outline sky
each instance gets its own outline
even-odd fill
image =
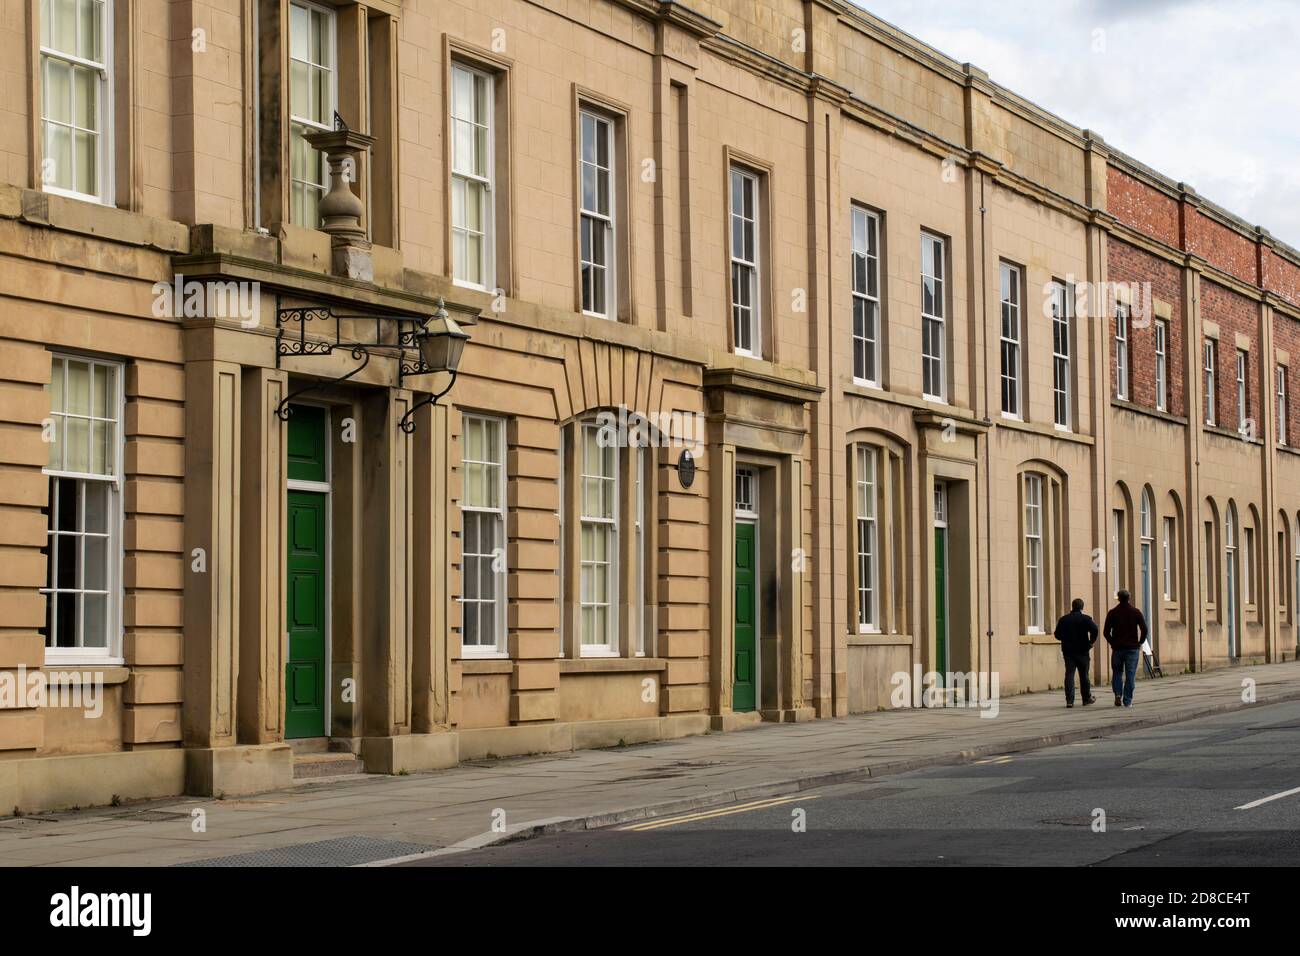
[[[1300,248],[1300,0],[854,0],[859,6],[961,62],[969,62],[987,71],[991,79],[1077,126],[1093,130],[1109,144],[1176,181],[1189,183],[1198,193],[1294,247]]]

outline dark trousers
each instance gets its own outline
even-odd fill
[[[1087,702],[1091,697],[1091,688],[1089,675],[1091,663],[1091,654],[1087,651],[1070,651],[1062,650],[1065,667],[1065,694],[1067,703],[1073,703],[1075,695],[1075,671],[1078,671],[1082,699]]]

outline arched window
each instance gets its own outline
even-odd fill
[[[1239,560],[1237,532],[1238,521],[1235,503],[1230,501],[1225,518],[1224,551],[1225,556],[1226,590],[1225,600],[1228,658],[1237,657],[1239,602],[1238,578],[1239,572]]]
[[[1154,507],[1149,489],[1143,488],[1140,503],[1139,528],[1140,534],[1139,561],[1140,570],[1139,583],[1139,599],[1141,608],[1150,623],[1154,618],[1155,603],[1154,596]]]
[[[1044,554],[1043,503],[1043,476],[1031,473],[1024,476],[1025,590],[1026,621],[1030,632],[1042,632],[1044,628],[1043,605]]]
[[[879,601],[878,452],[875,447],[863,444],[856,447],[855,499],[856,509],[857,618],[859,632],[879,631],[880,614]]]
[[[639,431],[644,422],[621,427],[611,413],[604,412],[566,425],[560,433],[560,572],[562,655],[569,658],[653,656],[656,582],[657,578],[655,532],[657,511],[654,457],[649,434]]]
[[[1023,632],[1030,634],[1047,633],[1050,625],[1064,610],[1065,601],[1063,515],[1065,511],[1064,482],[1058,474],[1043,467],[1029,466],[1020,475],[1021,596],[1021,613]]]
[[[851,503],[848,516],[849,619],[857,633],[907,633],[905,578],[907,563],[904,536],[907,523],[904,447],[886,436],[873,433],[870,441],[855,442],[849,446],[847,458],[849,495]]]
[[[1210,619],[1217,621],[1221,620],[1220,580],[1219,573],[1222,555],[1219,549],[1220,518],[1218,510],[1212,498],[1205,498],[1202,516],[1204,529],[1203,566],[1202,570],[1204,586],[1203,600]]]

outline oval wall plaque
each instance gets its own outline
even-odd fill
[[[694,458],[689,449],[683,449],[679,456],[677,467],[680,483],[684,489],[690,488],[693,483],[696,471],[696,467]]]

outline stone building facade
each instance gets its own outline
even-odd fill
[[[1164,671],[1293,658],[1296,652],[1300,443],[1292,362],[1300,360],[1300,253],[926,45],[841,0],[507,0],[490,4],[449,0],[5,0],[0,120],[0,692],[0,808],[56,807],[171,793],[238,793],[289,785],[300,742],[329,740],[380,773],[448,767],[463,759],[594,747],[927,703],[911,694],[925,672],[976,674],[1005,695],[1059,683],[1053,621],[1076,595],[1096,609],[1123,585],[1149,610]],[[471,335],[456,376],[421,370],[411,336],[445,313]]]

